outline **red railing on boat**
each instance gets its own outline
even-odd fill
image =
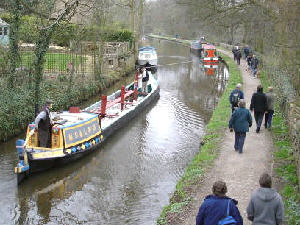
[[[118,116],[116,115],[108,115],[106,112],[107,109],[119,103],[121,104],[121,110],[123,110],[125,105],[126,104],[132,104],[128,102],[126,103],[125,100],[130,97],[133,96],[133,99],[136,100],[138,95],[138,89],[137,91],[138,83],[138,72],[137,72],[135,77],[134,86],[134,90],[130,90],[126,91],[124,86],[121,87],[121,96],[111,101],[107,101],[107,97],[106,95],[102,95],[101,98],[101,107],[94,109],[88,112],[99,114],[100,114],[101,118],[109,116],[108,117]]]

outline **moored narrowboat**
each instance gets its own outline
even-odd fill
[[[38,134],[33,123],[27,126],[26,140],[17,140],[16,145],[19,157],[19,161],[15,169],[18,179],[18,185],[25,178],[36,172],[42,171],[59,165],[63,165],[79,158],[99,148],[102,142],[104,141],[117,130],[123,126],[140,113],[146,106],[159,97],[159,86],[157,81],[150,72],[147,88],[149,93],[145,94],[139,93],[138,81],[139,77],[136,75],[135,81],[118,91],[109,96],[102,96],[100,101],[82,110],[77,107],[71,107],[69,111],[59,112],[51,112],[52,123],[51,134],[51,148],[39,147]]]
[[[137,62],[139,66],[144,66],[148,63],[151,69],[151,72],[154,73],[157,71],[158,62],[158,58],[157,53],[155,48],[150,46],[147,46],[139,48],[138,53],[138,57]]]
[[[202,46],[202,44],[200,40],[195,40],[197,41],[192,41],[191,44],[190,48],[190,52],[196,55],[197,56],[201,56]]]
[[[203,50],[201,56],[201,61],[202,59],[204,66],[205,64],[210,65],[217,65],[219,60],[218,58],[216,49],[214,45],[209,44],[205,44],[204,46],[203,44]]]

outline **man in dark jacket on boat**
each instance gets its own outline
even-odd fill
[[[51,127],[50,110],[52,107],[53,102],[51,100],[47,100],[43,108],[39,114],[37,116],[35,120],[35,129],[38,130],[38,134],[39,146],[42,147],[47,147],[49,148],[51,144]]]
[[[226,214],[227,208],[229,205],[229,216],[232,216],[236,221],[236,225],[243,225],[243,220],[237,207],[238,202],[234,199],[230,198],[226,196],[227,191],[227,187],[225,182],[221,181],[216,181],[213,185],[212,189],[213,195],[207,195],[204,201],[200,207],[196,219],[196,225],[217,225],[219,220],[223,219]]]
[[[256,129],[256,133],[259,133],[263,118],[264,114],[267,110],[267,100],[266,96],[263,92],[263,88],[262,85],[258,85],[257,88],[257,92],[253,94],[251,99],[250,110],[253,111],[254,109],[254,116],[256,123],[257,127]]]
[[[263,173],[260,177],[259,181],[260,187],[256,191],[252,193],[250,201],[247,208],[247,218],[251,221],[253,225],[269,224],[276,225],[282,225],[284,218],[284,207],[283,202],[281,197],[275,190],[271,188],[272,184],[271,176],[267,173]]]

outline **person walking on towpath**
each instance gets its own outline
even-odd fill
[[[235,88],[231,93],[229,97],[230,105],[231,103],[232,113],[233,113],[235,109],[236,108],[238,107],[238,103],[240,99],[244,99],[244,93],[239,89],[241,89],[241,85],[239,82],[236,86],[236,90]]]
[[[226,217],[227,209],[228,207],[229,215],[236,221],[235,225],[243,225],[243,220],[237,207],[238,202],[234,199],[230,198],[226,196],[227,191],[227,187],[225,182],[221,181],[216,181],[213,185],[212,189],[213,195],[208,195],[204,200],[199,209],[196,219],[196,225],[218,225],[219,221]]]
[[[240,49],[236,50],[236,57],[237,65],[240,65],[240,60],[242,56]]]
[[[254,109],[254,116],[256,123],[256,133],[259,133],[263,118],[264,114],[267,110],[267,99],[264,93],[263,94],[263,89],[262,85],[258,85],[257,88],[257,92],[253,94],[251,99],[250,110],[253,111]]]
[[[247,44],[244,48],[244,52],[245,58],[246,60],[250,52],[250,50]]]
[[[244,152],[243,151],[244,142],[246,137],[246,132],[249,132],[249,127],[253,126],[252,125],[252,117],[250,112],[246,107],[246,103],[244,99],[241,99],[239,103],[239,108],[234,111],[229,122],[229,126],[231,133],[234,129],[235,134],[235,138],[234,149],[240,153]]]
[[[236,47],[235,45],[232,49],[232,50],[234,61],[236,60],[236,53],[238,49],[237,45]]]
[[[267,99],[267,112],[265,114],[265,128],[271,129],[273,115],[274,113],[274,106],[275,96],[273,92],[273,87],[268,87],[268,92],[265,94]]]
[[[256,76],[258,70],[258,66],[259,62],[257,58],[256,59],[256,55],[253,55],[251,62],[251,69],[253,77],[257,77]]]
[[[51,100],[47,100],[42,110],[41,111],[37,116],[35,120],[35,129],[38,130],[38,134],[39,146],[42,147],[50,147],[51,131],[51,127],[50,110],[52,107],[53,102]]]
[[[249,72],[253,71],[251,69],[251,62],[253,57],[252,54],[249,53],[249,54],[246,59],[248,67],[247,67],[246,71],[251,71]]]
[[[283,225],[284,215],[284,207],[283,202],[281,197],[272,187],[272,181],[271,176],[267,173],[263,173],[260,177],[259,182],[260,186],[257,190],[252,193],[250,201],[247,208],[247,216],[250,221],[252,221],[252,225]]]

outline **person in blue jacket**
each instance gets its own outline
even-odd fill
[[[213,185],[212,189],[213,195],[208,195],[204,200],[199,209],[196,219],[196,225],[218,225],[218,222],[223,219],[226,215],[228,203],[229,200],[229,215],[233,217],[237,221],[236,225],[243,225],[243,220],[237,207],[238,202],[234,199],[230,198],[226,196],[227,191],[227,187],[225,182],[220,180],[221,181],[216,181]]]
[[[237,107],[238,107],[238,103],[240,99],[244,99],[244,94],[241,90],[241,86],[242,86],[239,82],[236,86],[236,87],[231,93],[229,97],[230,104],[231,104],[232,112],[232,114]]]
[[[246,137],[246,132],[249,132],[249,127],[253,126],[252,125],[252,117],[250,112],[246,107],[246,103],[244,99],[239,100],[239,108],[234,111],[229,122],[229,128],[232,133],[233,129],[235,133],[235,140],[234,149],[240,153],[244,152],[243,151],[244,142]]]

